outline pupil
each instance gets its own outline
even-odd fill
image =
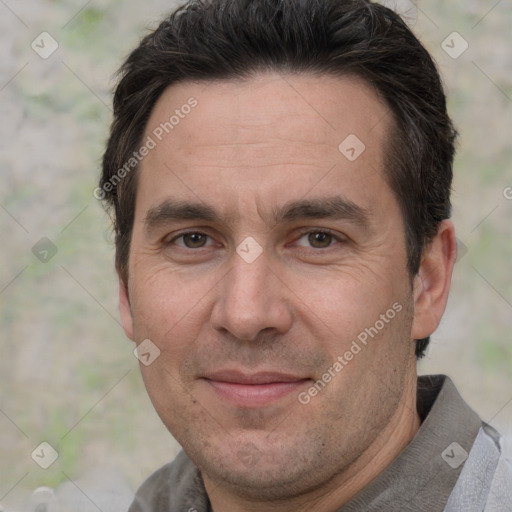
[[[189,247],[200,247],[204,245],[204,235],[196,233],[192,233],[185,236],[186,245]]]
[[[331,239],[331,235],[327,233],[316,232],[318,233],[314,233],[310,234],[309,239],[310,243],[314,246],[318,246],[325,247],[329,246]]]

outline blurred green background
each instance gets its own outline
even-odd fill
[[[0,266],[0,504],[18,511],[35,488],[44,485],[83,495],[88,507],[106,500],[102,510],[125,510],[134,489],[154,470],[172,458],[178,447],[152,408],[141,381],[132,343],[126,340],[118,323],[117,289],[109,220],[93,195],[111,116],[110,105],[113,73],[142,36],[176,5],[173,1],[130,2],[120,1],[5,0],[0,3],[0,121],[0,222],[1,237]],[[454,216],[461,248],[447,312],[419,369],[420,373],[447,373],[453,378],[463,396],[481,416],[503,432],[512,435],[512,188],[512,91],[512,6],[510,0],[474,0],[463,2],[422,0],[415,4],[408,0],[397,2],[415,32],[433,54],[445,79],[450,111],[460,133],[453,198]],[[59,452],[58,460],[45,471],[35,464],[30,454],[44,440]],[[446,53],[441,43],[456,30],[470,46],[456,60]],[[59,45],[53,54],[44,60],[30,46],[46,30]],[[57,253],[45,263],[32,252],[36,243]],[[40,239],[47,237],[55,247]]]

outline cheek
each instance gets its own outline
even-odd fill
[[[341,340],[347,340],[376,322],[381,314],[385,313],[396,302],[402,302],[404,295],[403,286],[385,276],[385,273],[379,274],[370,269],[358,268],[343,268],[336,271],[317,271],[308,275],[288,275],[286,279],[294,293],[296,306],[301,314],[301,318],[322,324],[326,331],[327,338],[333,338],[333,333]]]
[[[186,346],[194,339],[205,320],[207,309],[207,304],[215,282],[213,278],[204,276],[186,277],[180,276],[178,271],[173,271],[167,268],[154,268],[146,270],[140,265],[137,269],[134,265],[135,270],[132,275],[131,286],[131,300],[135,334],[137,340],[149,338],[163,350],[179,351],[181,347]],[[168,343],[172,338],[172,344]]]

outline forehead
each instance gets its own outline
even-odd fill
[[[388,186],[382,178],[387,135],[390,130],[389,111],[368,83],[360,78],[352,76],[285,75],[266,73],[247,79],[175,84],[167,88],[156,103],[146,127],[144,141],[151,137],[155,146],[141,163],[138,195],[164,200],[171,190],[201,200],[204,196],[213,197],[222,189],[241,201],[245,188],[257,189],[262,197],[275,203],[305,195],[311,188],[330,190],[340,178],[354,188],[359,187],[368,200],[374,195],[370,181],[379,188]]]
[[[383,125],[389,109],[377,96],[376,92],[368,82],[357,76],[301,75],[262,73],[246,79],[225,80],[195,83],[185,82],[169,86],[161,95],[154,107],[146,128],[147,135],[169,120],[173,126],[170,132],[176,137],[191,135],[198,130],[210,132],[208,138],[210,143],[226,144],[226,138],[236,137],[238,141],[251,141],[255,136],[261,137],[271,128],[273,136],[288,136],[287,142],[312,142],[335,143],[349,129],[361,138],[378,138],[380,130],[371,133],[379,125]],[[186,106],[192,97],[198,102],[191,115],[186,114],[190,109]],[[182,123],[184,118],[188,118],[186,123]]]

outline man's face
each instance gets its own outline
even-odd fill
[[[407,271],[404,227],[398,204],[385,180],[384,158],[391,125],[388,111],[365,81],[352,77],[343,78],[263,74],[250,80],[174,85],[163,93],[150,116],[144,140],[150,135],[157,144],[141,162],[129,263],[128,300],[121,286],[121,310],[126,333],[138,343],[148,339],[158,347],[161,355],[148,366],[140,366],[148,393],[163,422],[209,479],[259,496],[284,496],[293,489],[311,489],[343,470],[374,445],[385,442],[383,432],[413,410],[403,409],[404,389],[412,388],[415,376],[414,343],[410,338],[414,310],[410,276]],[[179,109],[181,114],[168,134],[157,129]],[[181,108],[191,96],[198,102],[194,109]]]

